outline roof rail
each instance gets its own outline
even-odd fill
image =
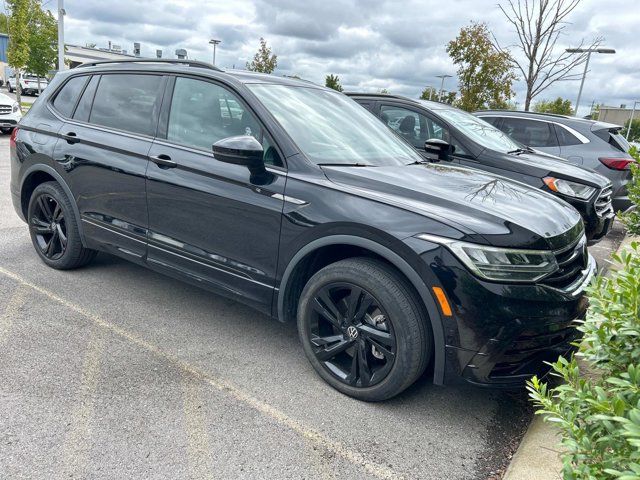
[[[184,59],[156,59],[133,58],[131,59],[105,60],[89,62],[78,65],[76,68],[88,67],[100,65],[126,63],[135,63],[178,64],[209,69],[222,72],[223,70],[209,63],[201,61]]]

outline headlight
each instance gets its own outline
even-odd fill
[[[549,275],[557,270],[558,266],[555,256],[551,251],[541,250],[526,250],[491,247],[444,238],[426,234],[419,234],[415,237],[431,242],[437,243],[445,246],[470,270],[481,278],[493,281],[524,282],[535,282]]]
[[[18,102],[15,102],[12,107],[12,112],[15,113],[19,111],[20,110],[20,106]]]
[[[543,180],[547,187],[553,191],[565,195],[581,199],[588,199],[595,192],[595,188],[590,186],[562,179],[558,179],[554,177],[545,177]]]

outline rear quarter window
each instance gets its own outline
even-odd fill
[[[72,114],[77,101],[88,79],[87,75],[80,76],[74,77],[68,80],[57,94],[53,102],[53,107],[62,115],[69,118]]]

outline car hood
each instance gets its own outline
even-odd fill
[[[552,176],[585,184],[599,188],[603,188],[610,183],[608,179],[591,169],[573,164],[559,157],[547,154],[539,151],[531,153],[516,154],[495,153],[509,162],[511,171],[530,175],[532,168],[538,169],[538,173],[541,178],[545,176]]]
[[[369,167],[354,167],[324,166],[323,170],[328,179],[338,185],[348,186],[350,192],[361,195],[414,212],[441,222],[460,231],[467,240],[490,245],[524,248],[560,248],[573,240],[582,229],[581,218],[578,212],[568,204],[552,195],[519,182],[486,174],[477,170],[438,164],[417,164],[406,166]]]

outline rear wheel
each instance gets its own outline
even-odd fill
[[[424,372],[432,350],[432,339],[421,309],[404,279],[390,267],[382,262],[366,258],[354,258],[331,264],[315,274],[306,285],[300,299],[298,314],[298,331],[306,354],[317,373],[333,387],[350,396],[367,401],[380,401],[393,397],[411,385]]]
[[[78,227],[78,221],[75,215],[70,201],[61,186],[56,182],[46,182],[36,187],[29,202],[27,218],[32,242],[40,258],[50,267],[58,269],[73,269],[87,264],[94,258],[97,252],[86,248],[82,244]]]

